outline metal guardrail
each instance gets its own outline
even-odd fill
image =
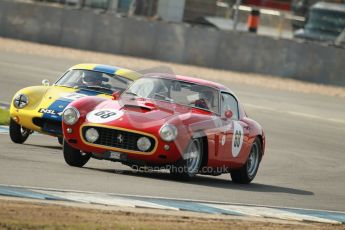
[[[305,20],[305,18],[301,16],[297,16],[285,11],[281,11],[268,9],[262,9],[264,8],[260,9],[260,13],[262,14],[271,15],[282,17],[289,20],[294,20],[304,22]],[[238,10],[250,12],[254,7],[245,6],[241,5]]]
[[[49,3],[53,3],[62,5],[66,6],[71,7],[81,8],[86,7],[98,9],[109,10],[116,9],[118,1],[112,0],[30,0],[36,2]]]
[[[152,16],[156,13],[155,11],[157,0],[147,0],[143,1],[135,0],[30,0],[36,2],[52,3],[67,7],[69,8],[74,7],[77,9],[87,8],[98,9],[106,11],[121,13],[125,13],[129,15],[133,15]]]

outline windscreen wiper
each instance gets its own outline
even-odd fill
[[[86,86],[87,89],[97,89],[95,90],[99,89],[97,90],[102,90],[113,91],[109,88],[100,86]]]
[[[141,97],[139,95],[133,92],[125,92],[125,94],[132,95],[132,96]]]

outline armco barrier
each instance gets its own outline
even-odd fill
[[[291,40],[277,39],[246,33],[219,31],[211,28],[193,27],[182,24],[174,24],[162,22],[140,20],[131,18],[118,18],[111,14],[97,14],[92,11],[84,10],[71,10],[39,4],[33,4],[4,0],[0,0],[0,36],[64,46],[148,58],[180,63],[246,72],[251,72],[299,79],[306,81],[345,86],[345,75],[342,63],[345,58],[345,49],[325,46],[313,43],[301,43]]]

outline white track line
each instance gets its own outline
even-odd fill
[[[345,120],[338,119],[334,118],[326,118],[316,115],[305,113],[298,112],[294,111],[285,111],[272,108],[268,107],[260,106],[246,103],[245,106],[246,107],[267,111],[279,113],[289,114],[290,115],[297,116],[301,117],[315,119],[330,122],[336,123],[340,123],[345,124]]]
[[[27,65],[19,64],[2,60],[0,60],[0,65],[3,65],[18,69],[27,70],[43,73],[50,74],[55,74],[55,75],[60,73],[59,71],[55,70],[45,69],[41,67],[36,67],[31,65]]]

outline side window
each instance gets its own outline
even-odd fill
[[[222,93],[221,96],[221,116],[224,117],[225,111],[230,110],[231,110],[233,114],[232,119],[238,120],[238,103],[236,99],[230,94],[226,93]]]
[[[120,89],[118,88],[122,89],[121,91],[125,90],[129,85],[132,81],[128,79],[124,78],[121,76],[116,75],[112,76],[105,74],[103,74],[103,76],[106,80],[103,83],[104,86],[114,90],[112,91]]]

